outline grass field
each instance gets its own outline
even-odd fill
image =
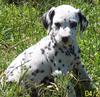
[[[29,0],[29,2],[22,3],[18,5],[10,4],[7,3],[6,0],[0,0],[0,74],[4,71],[14,58],[25,49],[36,43],[38,41],[43,37],[46,35],[46,31],[43,27],[41,20],[41,17],[43,13],[47,11],[50,7],[59,5],[64,4],[69,4],[77,8],[80,8],[84,13],[86,16],[89,22],[89,25],[87,29],[83,34],[82,39],[79,37],[78,36],[78,41],[80,45],[81,49],[81,55],[83,64],[84,63],[87,70],[93,80],[92,81],[93,85],[96,87],[97,91],[100,94],[100,47],[100,4],[99,0],[32,0],[34,1]],[[0,83],[0,97],[29,97],[28,92],[27,94],[26,90],[19,86],[14,83],[15,84],[9,84],[5,83],[2,87]],[[69,77],[68,75],[66,78],[62,76],[58,76],[56,83],[57,83],[58,89],[57,91],[55,87],[53,87],[50,89],[45,87],[40,87],[41,91],[41,93],[46,90],[45,96],[43,92],[42,97],[65,97],[65,89],[66,81]],[[99,96],[96,97],[100,97],[100,95]]]

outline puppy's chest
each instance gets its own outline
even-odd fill
[[[70,47],[63,46],[61,47],[52,45],[46,48],[48,49],[45,49],[45,53],[47,57],[48,61],[56,65],[57,64],[64,64],[68,65],[72,64],[72,63],[74,59],[77,54],[76,49],[74,46],[68,46]]]

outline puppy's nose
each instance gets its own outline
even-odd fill
[[[65,37],[62,37],[62,40],[64,43],[68,42],[69,38],[69,36]]]

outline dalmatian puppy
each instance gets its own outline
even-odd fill
[[[76,36],[77,38],[77,33],[80,26],[80,31],[83,32],[86,28],[88,24],[88,22],[86,18],[81,12],[80,10],[73,7],[69,5],[59,5],[61,6],[51,8],[49,11],[44,14],[42,18],[44,27],[48,30],[47,31],[48,35],[42,39],[36,44],[22,52],[18,57],[14,59],[10,65],[8,67],[5,72],[6,77],[8,82],[15,82],[19,83],[19,81],[22,81],[24,84],[27,80],[27,82],[37,83],[40,83],[47,77],[58,74],[67,74],[69,70],[70,71],[73,70],[76,76],[76,74],[77,74],[75,70],[79,70],[80,73],[79,78],[81,79],[86,78],[90,80],[87,73],[83,67],[82,63],[81,65],[80,54],[80,50],[77,41]]]
[[[91,80],[91,79],[88,74],[85,68],[84,69],[84,65],[81,63],[80,54],[80,50],[77,42],[76,37],[78,31],[78,27],[81,27],[79,28],[80,34],[81,35],[82,33],[86,28],[88,24],[88,22],[85,16],[81,13],[80,9],[76,9],[69,5],[61,5],[63,6],[59,6],[55,8],[56,7],[51,8],[48,12],[44,14],[43,18],[43,22],[44,26],[47,30],[48,34],[52,34],[53,31],[53,34],[60,33],[58,32],[62,29],[69,28],[70,30],[70,36],[69,34],[67,45],[71,44],[73,47],[73,51],[72,49],[73,53],[74,59],[72,62],[73,66],[72,71],[73,71],[73,75],[76,79],[80,81],[80,83],[84,88],[84,89],[88,90],[92,89],[92,85],[90,84]],[[73,85],[73,83],[69,82],[69,83],[67,87],[68,93],[69,91],[68,97],[81,97],[81,94],[78,92],[81,92],[78,85]],[[56,74],[61,72],[59,72],[57,70]],[[75,91],[72,90],[76,89],[75,90]],[[74,78],[73,80],[75,80]],[[76,95],[75,93],[76,91]],[[67,57],[66,58],[67,60]]]

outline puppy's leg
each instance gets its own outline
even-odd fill
[[[90,91],[88,92],[93,91],[93,86],[92,88],[91,80],[85,68],[84,69],[84,65],[81,64],[79,60],[79,62],[77,61],[76,63],[74,62],[76,65],[75,64],[72,70],[73,74],[73,78],[69,81],[71,82],[68,82],[68,87],[67,85],[68,89],[67,87],[68,96],[66,97],[75,97],[75,96],[71,96],[69,95],[74,95],[75,93],[76,96],[77,97],[85,97],[85,91]],[[73,92],[70,92],[71,91]]]
[[[77,64],[73,69],[73,75],[74,77],[71,82],[73,83],[73,81],[74,83],[76,78],[76,83],[74,89],[75,89],[76,97],[85,97],[85,91],[91,91],[92,89],[91,79],[90,78],[85,68],[84,69],[84,65],[80,64]]]
[[[89,88],[88,85],[90,85],[91,80],[85,68],[84,69],[84,65],[80,64],[77,65],[77,66],[73,68],[73,76],[78,79],[78,80],[84,87],[85,88]]]

